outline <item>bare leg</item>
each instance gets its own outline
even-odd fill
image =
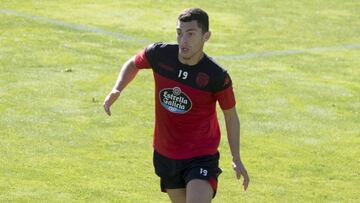
[[[210,203],[212,199],[214,191],[213,190],[213,189],[208,181],[199,179],[194,179],[189,182],[188,183],[186,189],[186,203]]]
[[[184,188],[180,188],[182,189],[167,189],[167,193],[172,203],[186,203],[186,189]]]

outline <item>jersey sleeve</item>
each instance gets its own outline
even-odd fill
[[[140,69],[146,69],[154,67],[151,64],[154,62],[152,61],[156,61],[156,57],[158,56],[158,47],[162,44],[158,43],[153,43],[155,44],[152,44],[142,50],[135,55],[135,66]]]
[[[215,97],[219,103],[220,106],[222,110],[226,110],[231,108],[235,106],[236,102],[232,85],[232,82],[230,77],[226,71],[224,71],[218,79],[218,80],[216,83],[215,93]]]
[[[135,66],[139,69],[151,68],[151,67],[147,59],[145,54],[146,50],[146,48],[144,49],[135,55]]]

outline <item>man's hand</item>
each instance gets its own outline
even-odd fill
[[[112,90],[107,96],[104,101],[103,106],[106,113],[110,116],[111,116],[110,107],[118,98],[120,95],[120,91],[118,90]]]
[[[249,184],[250,180],[247,172],[241,160],[239,159],[233,159],[233,167],[235,171],[237,179],[241,179],[240,178],[242,175],[244,179],[243,182],[244,190],[245,192]]]

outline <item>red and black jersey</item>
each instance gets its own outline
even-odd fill
[[[235,106],[235,100],[231,80],[227,72],[206,55],[195,65],[191,66],[180,63],[178,59],[178,45],[172,44],[155,43],[149,46],[137,54],[135,58],[135,64],[137,68],[152,68],[155,82],[155,119],[154,140],[153,145],[155,150],[159,153],[167,157],[174,159],[185,159],[205,155],[211,155],[216,153],[220,140],[220,131],[216,111],[216,102],[218,101],[222,109],[229,109]]]

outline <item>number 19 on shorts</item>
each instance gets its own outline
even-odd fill
[[[200,174],[204,176],[207,176],[208,171],[206,169],[200,168]]]

